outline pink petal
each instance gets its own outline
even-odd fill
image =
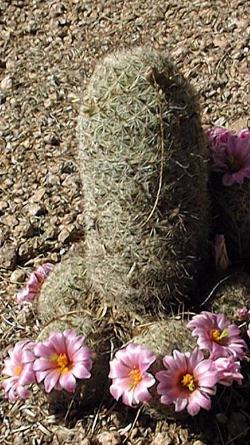
[[[27,399],[30,395],[30,391],[23,387],[24,386],[18,385],[17,384],[16,390],[17,394],[19,397],[19,398],[23,399]]]
[[[84,346],[82,346],[82,347],[72,354],[72,351],[68,351],[68,355],[70,359],[75,362],[80,361],[86,360],[90,360],[92,353],[90,349]]]
[[[117,381],[114,381],[110,387],[110,392],[114,399],[118,401],[120,397],[121,397],[123,393],[123,389],[121,387],[118,383]]]
[[[6,393],[13,387],[15,386],[18,380],[18,378],[16,377],[12,377],[10,378],[9,378],[5,380],[4,381],[3,379],[2,386],[4,389]]]
[[[26,301],[29,301],[29,290],[26,288],[23,289],[17,293],[17,301],[20,305],[21,304]]]
[[[234,181],[235,182],[239,184],[242,184],[244,181],[244,174],[242,170],[239,170],[241,171],[232,174],[232,177]]]
[[[41,383],[45,378],[48,374],[49,371],[50,373],[50,370],[45,370],[47,371],[36,371],[35,376],[36,374],[36,377],[37,383]]]
[[[9,376],[13,376],[15,368],[16,367],[14,363],[9,359],[7,360],[6,358],[5,363],[5,365],[2,371],[3,374]]]
[[[198,404],[196,400],[189,400],[189,402],[187,406],[187,410],[190,415],[193,416],[197,415],[199,413],[201,406],[200,408],[199,402]]]
[[[63,334],[59,332],[54,332],[56,333],[52,333],[49,338],[49,344],[51,344],[54,348],[57,354],[62,354],[66,352],[65,339]]]
[[[27,282],[27,286],[31,291],[31,289],[34,290],[35,293],[37,289],[40,289],[40,284],[37,277],[36,277],[35,273],[32,273],[29,278]]]
[[[207,360],[203,360],[198,363],[195,368],[195,375],[199,378],[200,375],[207,372],[207,371],[211,369],[212,365],[211,361],[208,358]]]
[[[35,359],[34,353],[31,351],[27,349],[23,351],[22,358],[22,362],[25,363],[33,362]]]
[[[81,379],[87,379],[91,377],[91,373],[81,364],[77,364],[73,367],[72,372],[76,378]]]
[[[76,388],[76,380],[72,373],[70,372],[66,372],[68,373],[61,374],[59,381],[60,385],[67,391],[70,392],[74,392]]]
[[[14,402],[17,400],[16,387],[12,387],[8,393],[8,397],[9,401]]]
[[[187,370],[187,362],[185,354],[182,353],[176,350],[173,351],[173,356],[177,366],[177,368],[182,370],[183,371]]]
[[[23,369],[22,373],[19,378],[19,382],[21,385],[25,385],[30,384],[35,382],[35,376],[32,365],[31,366],[27,366]]]
[[[134,399],[134,394],[132,390],[128,391],[127,391],[123,393],[122,400],[124,404],[128,406],[133,407],[134,404],[136,403]]]
[[[143,380],[138,384],[139,385],[137,386],[142,385],[148,388],[154,385],[156,381],[152,374],[148,373],[144,373],[143,378]]]
[[[35,347],[34,346],[34,351],[35,355],[39,357],[48,357],[55,353],[55,349],[54,348],[51,344],[47,343],[43,343],[41,342],[42,343],[37,343]]]
[[[204,356],[202,352],[197,348],[196,348],[193,353],[190,357],[188,369],[190,371],[192,371],[200,361],[204,359]]]
[[[146,349],[145,350],[141,350],[139,357],[139,368],[142,373],[144,373],[151,365],[156,359],[156,355],[152,352]]]
[[[138,404],[141,402],[146,402],[150,400],[151,399],[151,395],[145,386],[143,385],[138,384],[134,391],[134,401],[137,405]]]
[[[115,394],[114,398],[117,400],[119,400],[115,397],[119,394],[119,395],[118,399],[124,392],[128,391],[130,387],[131,381],[130,377],[126,378],[120,378],[114,379],[110,388],[110,391],[112,395]]]
[[[187,405],[188,401],[188,399],[186,398],[178,398],[175,403],[175,411],[178,412],[179,412],[185,409]]]
[[[49,372],[46,377],[44,381],[44,384],[45,390],[47,393],[51,392],[53,388],[54,388],[58,381],[60,377],[60,373],[58,370],[54,370],[50,372]]]
[[[159,394],[163,394],[163,397],[169,402],[166,404],[170,404],[174,402],[173,401],[179,398],[180,394],[180,390],[176,388],[168,388],[163,390],[162,393],[158,391],[158,387],[157,389],[157,391]]]
[[[202,408],[206,410],[210,410],[211,406],[211,399],[203,394],[198,390],[197,390],[190,396],[190,400],[189,404],[195,402],[193,403],[198,403]]]
[[[33,366],[34,371],[43,371],[52,369],[56,367],[57,365],[51,361],[45,358],[38,358],[40,359],[36,359]]]
[[[81,337],[69,338],[65,337],[65,341],[68,349],[72,355],[78,352],[83,345],[83,337]]]
[[[217,372],[213,371],[209,372],[207,372],[203,375],[199,375],[199,385],[202,387],[213,387],[218,381],[218,376]]]
[[[137,368],[138,364],[138,359],[140,352],[140,346],[136,344],[129,344],[127,347],[121,350],[117,351],[116,356],[116,358],[122,361],[124,365],[128,366],[131,370],[135,365]]]
[[[109,378],[119,378],[128,377],[129,373],[131,370],[131,368],[129,368],[126,366],[120,361],[116,359],[113,359],[110,363],[110,367]]]

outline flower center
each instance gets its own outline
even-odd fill
[[[189,391],[192,392],[196,389],[196,383],[193,375],[192,375],[188,373],[184,375],[183,376],[181,380],[181,385],[187,388],[188,388]]]
[[[52,354],[51,359],[57,366],[58,367],[60,372],[62,373],[66,373],[67,372],[72,368],[72,364],[68,358],[67,354],[66,353],[65,353],[58,354]]]
[[[227,329],[225,329],[222,331],[221,331],[218,329],[213,329],[211,332],[211,340],[219,344],[224,345],[226,344],[229,333]]]
[[[227,161],[228,167],[230,172],[233,173],[237,172],[241,169],[244,164],[242,160],[243,159],[240,159],[231,155],[232,156],[228,156]]]
[[[18,378],[20,376],[22,371],[22,367],[21,366],[17,366],[16,368],[15,366],[14,373]]]
[[[135,389],[138,384],[142,381],[143,377],[140,370],[137,368],[135,368],[129,372],[129,375],[131,379],[131,381],[130,385],[131,389]]]

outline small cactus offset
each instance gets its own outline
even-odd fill
[[[231,277],[215,292],[214,297],[212,304],[212,311],[218,313],[222,313],[226,315],[232,322],[241,322],[248,319],[248,313],[250,318],[250,276],[247,274],[239,273],[235,274]],[[246,316],[244,319],[244,312],[246,312]]]
[[[196,340],[187,328],[187,322],[184,320],[180,320],[173,318],[168,318],[166,319],[157,321],[150,324],[145,328],[141,334],[137,335],[133,338],[133,343],[139,344],[144,346],[157,355],[157,359],[151,368],[154,374],[154,375],[160,370],[164,369],[162,362],[163,357],[172,355],[173,351],[176,350],[184,352],[191,352],[197,345]],[[149,402],[144,408],[147,413],[153,418],[159,420],[164,420],[169,417],[183,418],[183,414],[176,415],[173,405],[167,406],[160,403],[160,399],[156,389],[156,384],[151,390],[152,397]]]
[[[190,86],[163,54],[145,48],[108,56],[96,69],[85,93],[79,120],[80,143],[79,150],[79,166],[84,188],[86,219],[86,276],[100,297],[115,304],[141,312],[149,309],[156,312],[178,301],[183,301],[192,287],[201,259],[206,257],[209,217],[207,187],[207,149],[201,128],[195,95]]]
[[[144,327],[142,332],[133,338],[133,342],[143,345],[157,354],[161,358],[167,355],[171,355],[174,349],[189,352],[196,347],[196,341],[187,328],[187,321],[173,318],[167,318],[165,319],[150,323],[145,327]]]
[[[85,275],[85,261],[83,256],[78,252],[55,266],[53,271],[43,286],[38,301],[38,313],[43,325],[43,328],[37,340],[42,341],[47,340],[50,334],[54,332],[62,332],[72,328],[76,333],[85,336],[87,346],[94,352],[92,359],[93,365],[91,372],[91,379],[78,384],[77,393],[74,403],[90,407],[92,403],[100,403],[103,396],[99,389],[101,385],[104,391],[108,386],[108,381],[107,377],[108,373],[109,360],[110,338],[114,336],[112,326],[107,326],[107,320],[103,315],[106,311],[95,298],[95,294],[91,292],[87,285]],[[49,399],[52,404],[67,406],[73,395],[54,391]]]

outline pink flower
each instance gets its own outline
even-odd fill
[[[84,341],[84,336],[77,336],[73,330],[67,330],[62,333],[56,332],[51,334],[48,341],[38,343],[35,347],[34,351],[36,358],[33,366],[38,384],[44,380],[45,391],[50,393],[53,389],[60,390],[64,389],[69,392],[74,392],[76,388],[76,379],[87,379],[91,377],[90,371],[92,367],[91,353],[90,349],[83,345]]]
[[[238,138],[241,139],[247,139],[245,140],[250,141],[250,129],[248,128],[244,128],[246,129],[242,129],[238,134]]]
[[[201,409],[210,410],[211,406],[211,401],[210,396],[215,394],[216,390],[215,386],[218,380],[217,372],[214,367],[213,362],[209,359],[204,359],[203,353],[197,348],[191,353],[182,353],[175,350],[172,356],[164,356],[163,363],[166,369],[155,374],[159,384],[156,391],[161,395],[161,403],[168,405],[174,403],[177,412],[187,409],[188,413],[192,416],[196,415]]]
[[[247,309],[247,307],[243,307],[236,310],[236,317],[241,320],[243,321],[247,321],[250,320],[250,310]]]
[[[37,268],[36,271],[31,274],[26,284],[25,288],[18,292],[17,297],[17,301],[20,305],[21,304],[28,302],[32,302],[34,299],[39,293],[41,289],[42,285],[47,278],[51,272],[54,266],[50,263],[45,263]]]
[[[224,146],[226,148],[230,135],[231,137],[231,133],[228,129],[221,127],[213,127],[207,131],[207,134],[209,139],[212,144],[213,147],[222,147]]]
[[[150,366],[156,359],[156,355],[145,347],[138,344],[129,344],[128,346],[120,350],[116,353],[115,357],[110,363],[110,369],[109,378],[113,379],[110,391],[113,397],[117,400],[122,396],[123,403],[131,407],[140,403],[148,401],[151,397],[148,388],[153,386],[155,382],[154,378],[151,373],[146,372]]]
[[[217,270],[226,271],[230,265],[230,261],[228,257],[225,239],[224,235],[216,235],[215,240],[214,247],[215,259],[215,263]]]
[[[197,343],[200,349],[207,350],[211,353],[211,358],[225,357],[232,355],[236,358],[242,359],[245,354],[246,344],[240,336],[240,330],[235,324],[231,324],[224,314],[215,314],[210,312],[203,311],[199,315],[195,315],[187,325],[192,331],[192,336],[198,336]]]
[[[30,396],[30,391],[26,387],[26,386],[35,382],[35,376],[33,370],[34,352],[33,354],[34,343],[30,341],[20,341],[13,348],[9,350],[9,358],[5,359],[3,371],[3,374],[8,377],[4,379],[1,385],[5,391],[5,395],[11,402],[15,402],[18,399],[25,399]]]
[[[214,167],[215,171],[223,172],[223,184],[228,187],[234,183],[242,184],[245,178],[250,178],[250,133],[248,129],[241,130],[238,135],[232,133],[226,129],[216,128],[211,130],[207,133],[212,145],[212,155],[214,163]]]
[[[222,357],[218,358],[213,362],[216,370],[218,374],[218,383],[219,383],[225,386],[231,386],[234,380],[240,384],[242,383],[243,377],[241,373],[240,372],[240,362],[235,360],[233,356],[229,356],[231,357]]]

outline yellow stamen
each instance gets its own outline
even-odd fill
[[[216,342],[220,344],[223,344],[224,340],[229,336],[229,333],[227,329],[225,329],[222,331],[221,331],[218,329],[213,329],[211,332],[211,339]]]
[[[190,392],[192,392],[196,389],[196,385],[194,377],[191,374],[187,373],[182,377],[181,384],[185,387],[187,387]]]
[[[130,385],[131,389],[135,389],[138,384],[142,381],[143,377],[139,369],[137,368],[135,368],[129,372],[129,376],[131,377],[131,383]]]
[[[58,355],[56,354],[52,354],[50,358],[50,360],[56,363],[58,367],[60,372],[63,373],[67,372],[71,369],[72,365],[70,362],[66,353],[62,353]]]
[[[15,366],[14,372],[15,376],[19,377],[20,376],[22,371],[22,367],[18,366],[16,368]]]

